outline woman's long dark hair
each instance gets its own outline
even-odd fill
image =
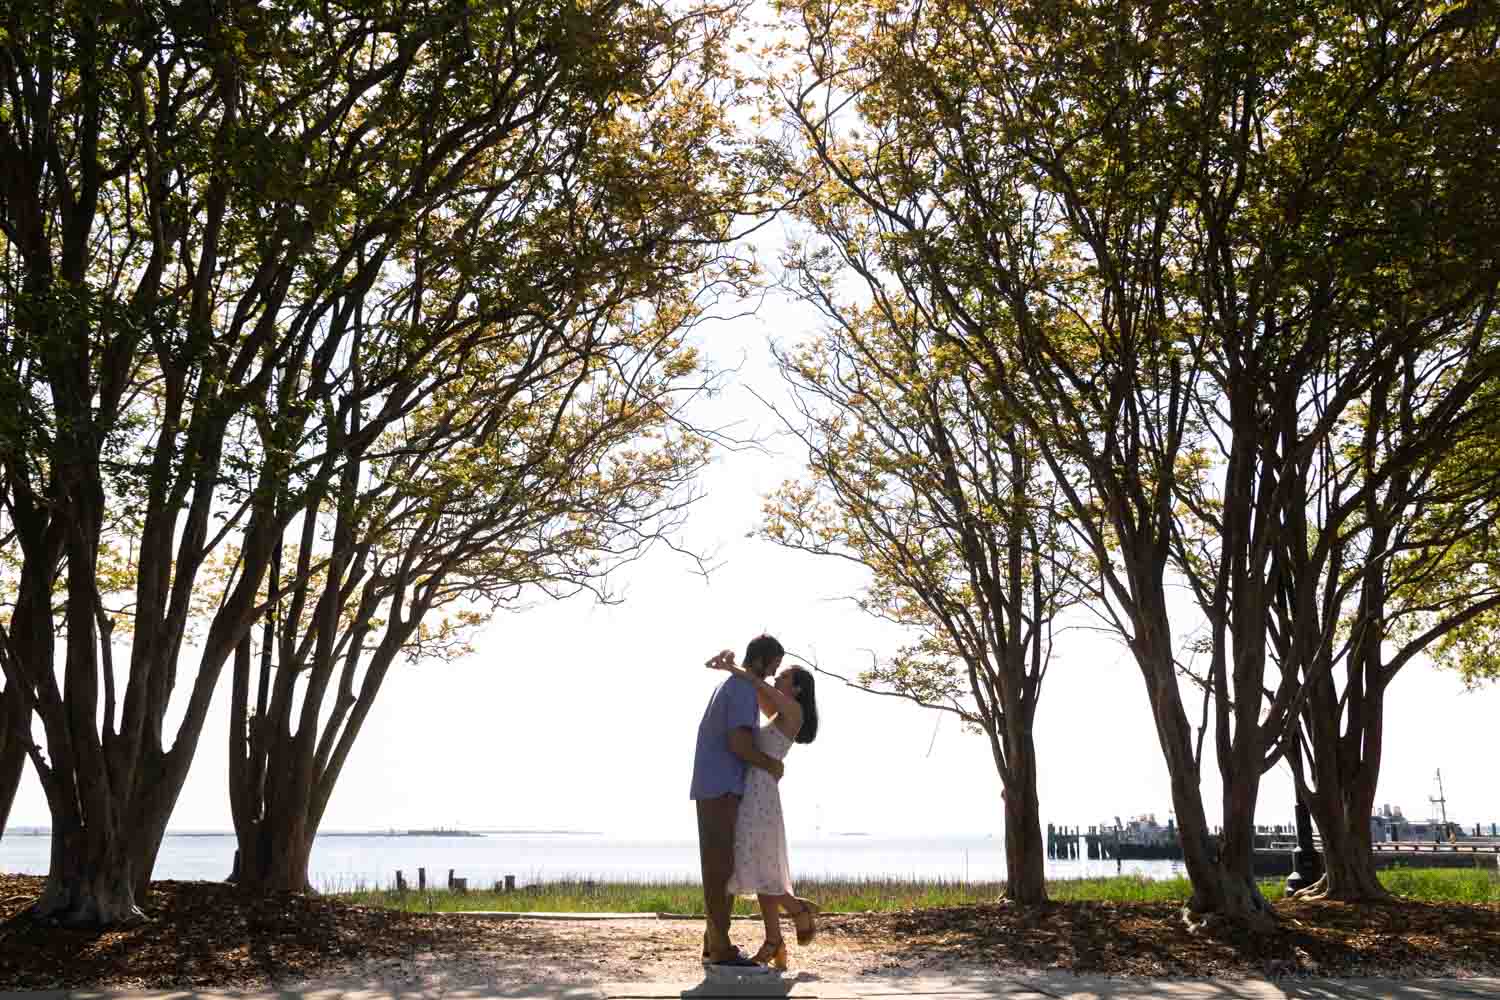
[[[791,671],[798,689],[797,700],[802,709],[802,724],[794,741],[800,743],[811,743],[816,737],[818,726],[818,716],[815,695],[815,685],[813,672],[800,667],[791,667]]]

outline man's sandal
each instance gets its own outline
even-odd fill
[[[707,933],[705,933],[704,949],[702,961],[703,965],[709,967],[724,967],[746,973],[758,971],[762,972],[768,971],[763,964],[745,956],[737,947],[732,947],[730,956],[722,960],[714,961],[711,957]]]
[[[733,956],[718,961],[706,960],[704,965],[711,970],[724,970],[737,974],[767,974],[771,970],[765,965],[757,962],[735,949]]]

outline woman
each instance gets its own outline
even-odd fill
[[[747,774],[744,795],[738,810],[735,837],[735,868],[729,884],[730,893],[757,896],[765,927],[765,942],[753,959],[785,971],[788,965],[786,946],[781,934],[780,913],[784,910],[793,918],[799,945],[807,945],[815,939],[817,905],[794,894],[791,883],[786,834],[778,783],[767,771],[752,767]],[[770,718],[755,731],[755,748],[779,760],[784,758],[793,743],[811,743],[818,728],[814,675],[798,666],[779,671],[772,683],[735,664],[732,652],[726,650],[708,662],[710,666],[736,674],[754,685],[762,713]]]

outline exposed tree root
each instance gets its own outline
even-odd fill
[[[1317,881],[1292,895],[1292,899],[1314,901],[1334,901],[1354,903],[1364,903],[1387,902],[1393,899],[1391,893],[1377,883],[1372,887],[1348,888],[1340,890],[1332,886],[1329,875],[1325,873]]]
[[[1298,900],[1319,900],[1327,898],[1328,877],[1326,873],[1313,883],[1291,894],[1291,898]]]

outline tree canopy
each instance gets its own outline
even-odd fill
[[[629,2],[487,6],[431,2],[126,5],[13,3],[0,20],[0,157],[6,161],[0,223],[6,242],[4,395],[15,403],[0,444],[10,519],[21,560],[5,673],[33,702],[47,738],[31,755],[53,813],[54,857],[43,914],[87,925],[130,919],[195,748],[219,672],[264,611],[263,585],[284,530],[357,470],[375,443],[490,354],[516,369],[533,360],[524,345],[555,343],[602,326],[632,332],[647,357],[719,287],[743,280],[749,266],[726,251],[732,226],[767,208],[753,159],[734,134],[725,47],[737,10]],[[135,536],[128,657],[117,677],[98,572],[107,524]],[[174,735],[164,730],[203,568],[217,553],[229,576],[218,581]],[[688,375],[691,363],[662,359],[665,378]],[[53,591],[61,587],[63,620],[54,621]],[[519,329],[551,336],[509,341]]]

